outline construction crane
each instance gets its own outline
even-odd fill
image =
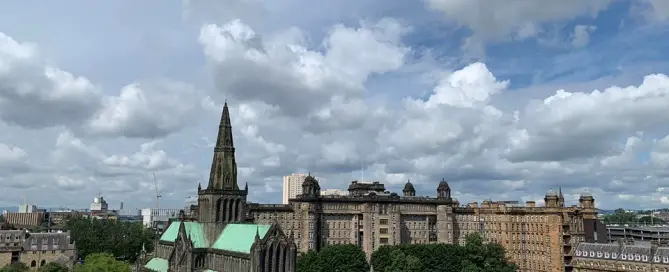
[[[156,212],[158,212],[159,208],[159,203],[160,199],[162,196],[158,188],[158,186],[156,176],[154,172],[153,174],[154,184],[156,195]]]

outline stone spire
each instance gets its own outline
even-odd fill
[[[222,190],[239,190],[237,182],[237,167],[234,154],[235,150],[233,142],[232,129],[227,101],[226,103],[225,101],[220,122],[216,145],[214,149],[214,154],[211,169],[209,183],[207,189]]]

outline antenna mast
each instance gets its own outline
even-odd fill
[[[363,183],[365,182],[364,179],[364,167],[365,169],[364,164],[365,163],[361,164],[361,181],[359,181]]]
[[[158,188],[158,186],[155,173],[153,173],[153,177],[155,190],[156,194],[156,208],[158,211],[159,207],[159,203],[160,199],[162,196]]]

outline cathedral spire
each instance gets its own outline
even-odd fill
[[[216,145],[214,149],[214,154],[211,167],[209,183],[207,189],[224,190],[239,190],[237,182],[237,167],[234,154],[235,150],[233,142],[232,129],[227,101],[226,101],[223,108],[219,127]]]

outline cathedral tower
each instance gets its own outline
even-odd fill
[[[248,185],[242,190],[240,190],[237,182],[237,167],[235,159],[235,150],[233,142],[232,129],[227,101],[223,109],[211,166],[209,181],[207,187],[203,189],[198,185],[198,222],[205,223],[214,223],[222,225],[229,223],[237,223],[246,221],[246,200],[248,192]]]

